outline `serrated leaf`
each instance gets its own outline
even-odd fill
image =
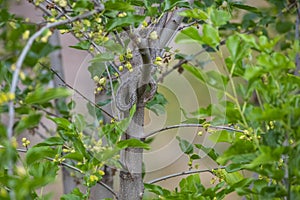
[[[149,145],[145,143],[140,140],[133,138],[131,138],[131,139],[119,141],[117,144],[117,147],[121,149],[128,148],[128,147],[135,148],[142,148],[148,150],[150,149],[150,146]]]
[[[221,10],[213,9],[210,14],[210,18],[213,24],[218,27],[219,26],[224,25],[231,19],[231,15],[227,12],[223,10]]]
[[[72,94],[70,90],[69,90],[65,88],[59,87],[57,88],[51,88],[49,89],[39,88],[28,94],[25,99],[25,103],[30,104],[35,104],[39,103],[40,104],[48,102],[55,99],[68,97],[69,96]]]

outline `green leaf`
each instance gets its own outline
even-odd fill
[[[81,132],[85,129],[87,121],[86,123],[85,118],[82,114],[74,114],[73,117],[74,124],[77,130],[77,132]]]
[[[245,168],[253,169],[254,168],[257,166],[259,166],[265,164],[273,163],[274,162],[279,161],[283,152],[284,148],[281,147],[277,148],[272,148],[268,146],[260,146],[260,155],[249,164],[245,165]]]
[[[291,31],[291,30],[294,26],[295,24],[289,21],[279,21],[278,23],[277,21],[275,28],[276,26],[276,30],[278,31],[278,33],[284,34],[282,33],[286,33],[290,31]]]
[[[111,52],[114,52],[119,54],[123,53],[123,47],[119,44],[115,42],[113,40],[109,40],[105,42],[101,45]]]
[[[217,152],[214,150],[216,149],[204,147],[203,145],[199,144],[195,144],[195,147],[201,150],[209,156],[212,160],[216,161],[219,156]]]
[[[106,62],[97,61],[93,61],[89,67],[88,68],[89,73],[90,71],[91,77],[92,78],[96,76],[101,77],[106,68],[105,63]]]
[[[68,120],[64,118],[60,118],[56,117],[57,118],[52,117],[48,117],[48,119],[52,120],[58,127],[60,129],[71,131],[74,131],[74,124],[73,124]]]
[[[201,182],[199,174],[194,174],[182,179],[179,184],[181,192],[195,193],[197,194],[202,193],[205,189]]]
[[[113,10],[124,11],[135,11],[135,9],[130,3],[123,1],[106,1],[104,4],[105,10],[110,10],[115,11]]]
[[[82,154],[78,152],[73,152],[75,153],[69,153],[63,156],[65,158],[66,158],[78,161],[82,161],[84,157],[83,156]]]
[[[142,148],[148,150],[150,149],[150,146],[149,145],[145,143],[140,140],[133,138],[131,138],[131,139],[119,141],[117,144],[117,147],[121,149],[128,148],[128,147],[133,148]]]
[[[61,200],[79,200],[86,199],[84,194],[78,189],[80,188],[75,188],[71,193],[62,195],[60,199]]]
[[[231,132],[225,130],[221,130],[223,131],[216,131],[210,134],[209,139],[214,142],[224,142],[231,143],[233,140],[232,135],[235,135],[233,134],[235,133]]]
[[[62,145],[64,144],[64,140],[62,138],[58,137],[52,137],[45,139],[43,142],[39,143],[33,147],[49,146],[53,146]]]
[[[71,91],[65,88],[59,87],[60,88],[55,88],[45,89],[40,87],[35,90],[27,95],[25,99],[25,103],[30,104],[35,104],[39,103],[40,104],[48,102],[51,100],[60,98],[64,98],[69,96],[72,94]]]
[[[54,158],[57,153],[58,153],[57,149],[54,149],[49,146],[40,146],[36,147],[33,147],[28,150],[26,154],[26,161],[27,165],[31,165],[32,163],[37,162],[43,159],[46,159],[47,157]]]
[[[175,39],[175,42],[179,44],[183,44],[190,43],[199,42],[201,41],[201,37],[199,33],[198,29],[197,29],[194,27],[189,27],[185,29],[180,32]]]
[[[54,181],[55,181],[59,168],[56,163],[52,162],[53,161],[43,160],[45,161],[36,162],[30,165],[28,171],[31,176],[33,176],[36,185],[40,186],[44,186]]]
[[[230,146],[223,154],[217,158],[217,162],[221,164],[221,165],[225,165],[229,160],[234,160],[235,163],[244,162],[248,162],[253,160],[256,156],[255,151],[255,147],[253,143],[245,140],[238,140]],[[239,134],[237,133],[236,132],[236,137],[239,138]]]
[[[204,24],[203,27],[203,36],[201,37],[201,41],[205,44],[209,45],[210,47],[215,48],[220,44],[220,40],[221,40],[219,36],[218,30],[212,26],[207,24]]]
[[[179,141],[179,145],[183,153],[184,152],[186,154],[192,154],[194,150],[193,147],[193,145],[186,140],[182,139],[178,136],[175,138]]]
[[[20,121],[19,120],[15,128],[15,132],[18,134],[24,131],[24,130],[32,128],[37,127],[41,119],[42,115],[41,113],[32,113],[28,115],[22,117]]]
[[[129,14],[125,17],[118,17],[109,19],[106,26],[108,32],[109,32],[118,27],[124,27],[132,25],[134,26],[139,24],[144,21],[145,17],[146,16],[135,15]]]
[[[191,73],[204,84],[208,85],[218,90],[223,91],[225,90],[228,80],[229,79],[216,71],[209,71],[205,72],[200,69],[190,65],[184,64],[183,63],[183,68],[189,72]]]
[[[164,0],[163,3],[163,11],[165,12],[171,9],[176,6],[179,7],[190,7],[189,3],[187,1],[183,0]]]
[[[208,19],[208,14],[201,9],[197,8],[195,8],[190,10],[186,10],[184,11],[179,13],[180,16],[189,17],[201,20],[205,20],[204,21]]]
[[[70,46],[68,47],[73,48],[81,50],[88,50],[91,44],[89,41],[85,40],[78,42],[77,44],[73,46]]]
[[[149,191],[150,192],[154,193],[158,195],[164,196],[168,196],[172,193],[169,190],[165,189],[160,186],[152,184],[147,184],[145,183],[144,185],[145,189]]]
[[[95,56],[90,62],[94,63],[97,62],[113,61],[114,60],[114,56],[112,52],[103,52],[105,53],[100,53]]]
[[[250,5],[245,5],[237,3],[230,4],[233,5],[231,6],[241,9],[255,13],[258,13],[259,15],[260,11],[255,7],[249,6]]]
[[[235,63],[239,60],[243,58],[244,56],[245,55],[241,53],[246,50],[242,47],[240,37],[236,35],[232,35],[234,36],[230,36],[226,41],[226,45],[230,53],[232,61]]]
[[[213,25],[218,27],[219,26],[224,25],[231,19],[231,15],[227,12],[223,10],[212,9],[212,12],[210,14],[210,18],[213,24]]]
[[[229,164],[225,169],[228,173],[239,171],[243,169],[244,167],[244,165],[240,163],[231,163],[233,164]]]
[[[152,111],[157,115],[164,114],[165,112],[165,105],[166,105],[168,101],[166,99],[163,94],[157,93],[156,93],[154,97],[151,101],[147,102],[146,107],[148,109]]]
[[[76,1],[73,5],[74,12],[75,11],[79,11],[77,12],[82,11],[83,11],[87,9],[90,10],[93,8],[93,4],[91,2],[84,0],[80,0]]]
[[[238,182],[243,180],[244,179],[243,175],[239,172],[235,172],[229,173],[225,171],[227,170],[223,169],[222,170],[224,176],[225,176],[224,180],[230,185],[232,185],[238,183]]]

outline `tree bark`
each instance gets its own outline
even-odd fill
[[[120,193],[119,200],[135,200],[142,199],[144,190],[142,176],[143,151],[143,149],[137,148],[126,148],[121,154],[121,161],[127,169],[120,171]],[[134,138],[138,138],[143,134],[144,116],[144,106],[138,107],[129,126],[125,135],[126,139]]]

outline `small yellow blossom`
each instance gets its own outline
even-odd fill
[[[100,86],[101,85],[105,85],[106,81],[106,77],[102,77],[99,81]]]
[[[155,40],[159,39],[158,38],[157,32],[155,31],[154,31],[150,33],[150,39]]]
[[[59,6],[62,7],[66,7],[67,5],[67,1],[65,0],[60,0],[58,3]]]
[[[11,66],[11,70],[15,71],[16,67],[16,64],[14,62]]]
[[[103,170],[99,170],[98,172],[100,176],[101,174],[101,176],[105,175],[105,172]]]
[[[100,179],[98,177],[94,175],[90,175],[89,180],[92,182],[98,181]]]
[[[27,40],[29,38],[30,32],[31,31],[27,30],[22,34],[22,39],[25,40]]]
[[[126,12],[122,12],[117,15],[120,19],[121,18],[128,16],[127,15],[127,13]]]
[[[99,80],[100,80],[98,76],[97,75],[93,77],[93,79],[95,82],[99,82]]]
[[[25,80],[26,77],[24,72],[20,71],[19,75],[21,80]]]

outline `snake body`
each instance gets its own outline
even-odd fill
[[[137,90],[141,85],[141,71],[140,69],[136,69],[131,72],[127,72],[126,74],[122,75],[122,81],[116,93],[116,105],[119,110],[124,111],[128,111],[137,101]],[[151,89],[148,93],[148,94],[144,95],[144,100],[145,102],[152,98],[154,95],[157,89],[156,81],[152,78],[152,75],[148,84],[150,85]]]

